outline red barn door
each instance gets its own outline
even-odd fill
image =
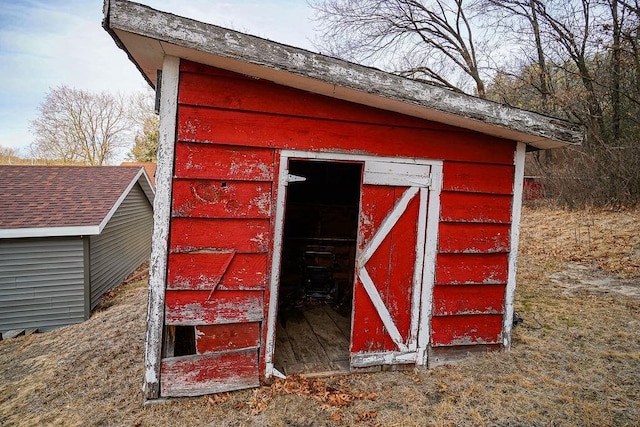
[[[366,161],[361,196],[358,251],[356,263],[357,278],[354,290],[352,334],[350,356],[352,368],[387,364],[415,363],[422,356],[418,354],[418,338],[425,257],[425,246],[430,177],[430,165],[377,161]]]

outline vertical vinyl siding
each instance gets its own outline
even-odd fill
[[[17,239],[0,240],[0,331],[21,328],[36,327],[42,330],[49,330],[57,327],[84,321],[84,283],[83,240],[79,236],[69,238]]]
[[[104,293],[121,283],[123,279],[149,258],[151,249],[151,239],[153,223],[153,213],[151,205],[138,184],[136,184],[120,206],[100,235],[91,237],[90,245],[91,285],[91,309],[95,307]]]

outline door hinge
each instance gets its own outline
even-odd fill
[[[287,185],[289,184],[287,183],[304,182],[308,179],[307,178],[302,176],[298,176],[293,174],[288,173],[288,171],[287,171],[284,176],[284,184]]]

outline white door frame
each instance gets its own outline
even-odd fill
[[[427,165],[431,167],[431,182],[426,229],[425,254],[424,270],[422,275],[423,285],[421,291],[420,315],[416,364],[421,365],[426,364],[426,347],[429,343],[432,294],[435,277],[435,256],[437,249],[437,237],[439,217],[439,200],[442,178],[442,161],[436,161],[408,158],[382,157],[375,156],[335,153],[325,153],[290,150],[281,150],[276,195],[276,208],[270,280],[269,287],[269,302],[267,316],[267,330],[265,346],[265,377],[282,376],[274,367],[275,340],[280,274],[280,267],[282,255],[284,218],[286,205],[286,187],[288,183],[288,164],[290,159],[326,161],[341,161],[357,163],[377,162]]]

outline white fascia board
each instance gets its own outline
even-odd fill
[[[142,167],[141,172],[139,172],[136,178],[137,182],[140,184],[142,189],[150,203],[153,206],[155,198],[155,190],[153,185],[144,167]]]
[[[584,138],[581,126],[560,119],[522,110],[402,77],[379,70],[330,57],[160,11],[141,5],[121,0],[107,0],[104,25],[119,46],[123,48],[150,84],[155,85],[156,70],[161,68],[163,55],[169,55],[275,82],[287,86],[472,130],[501,138],[524,142],[537,148],[552,148],[581,143]]]
[[[79,236],[94,235],[99,235],[101,230],[98,226],[95,225],[91,226],[50,227],[32,228],[0,229],[0,239],[21,238],[48,237]]]
[[[149,182],[149,186],[151,186],[149,179],[143,167],[141,167],[137,174],[131,181],[126,188],[121,194],[108,213],[103,219],[98,227],[100,232],[96,234],[101,233],[120,206],[129,194],[132,189],[138,182],[142,176],[146,177],[146,181]],[[149,197],[142,184],[141,186],[147,198]],[[153,198],[149,201],[153,206]]]

